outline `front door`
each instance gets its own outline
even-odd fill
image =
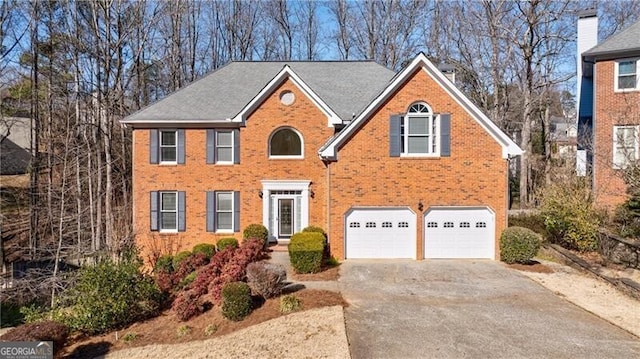
[[[294,224],[294,199],[290,198],[278,198],[278,216],[277,220],[278,228],[278,237],[284,238],[288,238],[292,236],[295,227]]]

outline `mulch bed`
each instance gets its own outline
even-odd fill
[[[136,323],[124,329],[93,337],[76,337],[64,350],[64,358],[91,358],[103,355],[111,351],[154,344],[172,344],[214,338],[282,316],[280,312],[280,298],[273,298],[265,301],[246,318],[238,323],[225,319],[222,315],[219,307],[215,307],[205,313],[186,322],[181,322],[171,310],[167,310],[157,317],[143,322]],[[302,289],[294,293],[302,302],[303,310],[336,305],[347,306],[347,304],[339,293],[329,291],[308,289]],[[178,328],[185,325],[190,327],[190,333],[183,336],[178,336]],[[205,333],[205,329],[212,324],[217,325],[217,331],[208,337]],[[128,334],[135,334],[135,339],[127,343],[122,338]]]

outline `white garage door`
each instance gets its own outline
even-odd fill
[[[365,209],[352,209],[346,216],[346,247],[345,257],[350,259],[359,258],[416,258],[416,215],[408,208],[367,208]]]
[[[424,253],[424,258],[495,258],[495,216],[491,210],[484,208],[449,207],[451,208],[439,208],[431,209],[425,214],[424,223],[425,242]]]

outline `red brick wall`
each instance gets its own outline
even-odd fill
[[[371,117],[368,121],[338,152],[339,161],[331,164],[331,192],[330,237],[333,255],[344,259],[344,216],[351,206],[407,206],[419,215],[417,233],[418,242],[416,248],[420,260],[423,254],[422,231],[423,214],[432,206],[489,206],[496,214],[496,239],[506,224],[507,161],[501,158],[501,146],[424,71],[419,69],[404,86]],[[406,113],[411,104],[421,100],[426,102],[434,112],[451,112],[451,157],[433,158],[402,158],[389,156],[389,115]],[[422,213],[417,208],[419,200],[425,205]],[[496,259],[499,245],[496,240]]]
[[[186,164],[167,166],[149,163],[149,130],[136,129],[133,134],[134,147],[133,156],[133,174],[134,227],[137,244],[141,249],[143,258],[147,259],[159,253],[173,253],[184,250],[190,250],[194,244],[205,242],[215,243],[217,239],[231,235],[206,232],[206,190],[227,190],[240,191],[241,208],[240,225],[241,229],[252,223],[262,223],[262,200],[258,194],[262,187],[261,180],[312,180],[311,188],[315,194],[310,203],[309,223],[325,227],[326,199],[323,191],[326,173],[325,167],[316,152],[333,133],[333,128],[327,126],[327,118],[291,81],[286,81],[265,100],[261,107],[248,117],[245,128],[240,128],[240,165],[206,165],[206,129],[189,129],[185,130]],[[158,190],[186,190],[186,231],[175,234],[168,234],[150,231],[149,192]],[[268,159],[268,139],[273,130],[282,126],[290,126],[302,133],[304,142],[304,159],[272,160]],[[297,99],[292,106],[282,106],[278,95],[285,90],[291,90]],[[242,234],[236,232],[235,237],[240,239]]]
[[[332,254],[337,258],[344,259],[344,214],[353,206],[408,206],[419,214],[416,247],[418,258],[422,258],[422,214],[431,206],[489,206],[496,214],[496,240],[506,223],[507,161],[501,158],[501,146],[484,130],[421,69],[386,103],[370,119],[339,151],[339,161],[330,164],[331,180],[331,210],[327,221],[327,180],[325,167],[316,152],[333,133],[333,128],[327,127],[327,117],[290,81],[285,82],[247,119],[246,128],[241,129],[240,165],[206,165],[206,129],[186,129],[186,165],[165,166],[149,164],[149,130],[139,129],[134,131],[133,185],[134,201],[134,225],[137,243],[145,260],[154,255],[190,249],[195,243],[212,242],[229,234],[219,235],[205,231],[205,191],[210,190],[228,190],[241,191],[241,229],[252,223],[262,223],[262,200],[257,194],[262,188],[261,180],[310,180],[315,196],[309,199],[309,223],[329,229]],[[451,112],[451,157],[426,159],[389,157],[389,114],[405,113],[411,104],[421,100],[427,102],[435,112]],[[176,234],[163,234],[149,231],[149,192],[157,190],[186,190],[186,217],[187,231]],[[273,129],[290,124],[304,135],[304,160],[268,160],[268,139]],[[297,100],[291,107],[280,104],[279,95],[284,90],[292,90]],[[425,205],[422,213],[416,208],[419,200]]]
[[[640,91],[624,92],[614,92],[615,60],[597,62],[595,74],[595,106],[593,127],[594,131],[594,191],[597,205],[610,209],[626,200],[626,186],[622,178],[622,171],[613,169],[613,125],[640,125]]]

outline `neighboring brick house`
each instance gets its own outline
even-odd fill
[[[585,51],[580,52],[583,88],[579,101],[579,134],[584,135],[581,139],[581,149],[588,152],[587,167],[591,169],[593,188],[597,204],[604,207],[612,208],[626,200],[626,185],[623,179],[623,171],[632,163],[640,159],[640,21]],[[578,41],[596,43],[597,29],[597,20],[594,9],[583,13],[579,20]],[[582,21],[583,31],[579,31]]]
[[[269,229],[271,240],[287,241],[292,234],[313,223],[327,230],[331,253],[337,258],[499,258],[498,238],[507,221],[508,159],[523,151],[458,90],[422,53],[405,68],[397,74],[373,62],[233,62],[122,121],[133,128],[133,180],[135,239],[145,255],[187,249],[199,242],[213,242],[225,236],[241,237],[241,230],[251,223],[262,223]]]

